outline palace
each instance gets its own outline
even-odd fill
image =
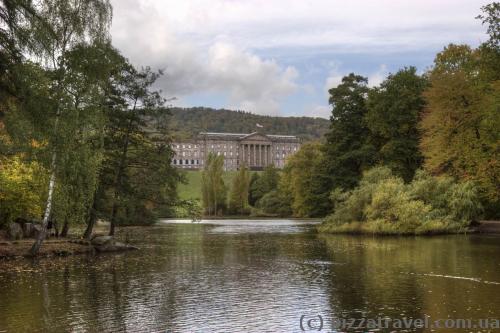
[[[178,168],[189,169],[202,169],[209,153],[213,153],[220,156],[224,156],[224,170],[238,170],[240,166],[245,165],[252,170],[261,170],[269,165],[273,165],[280,169],[284,167],[286,158],[297,151],[300,146],[300,141],[296,136],[278,135],[269,135],[256,132],[248,134],[224,133],[216,133],[200,132],[196,140],[181,142],[174,142],[172,145],[175,155],[172,160],[172,164]]]

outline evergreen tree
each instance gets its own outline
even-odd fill
[[[347,189],[354,187],[361,176],[362,171],[369,166],[373,164],[376,153],[375,147],[370,141],[370,133],[368,128],[365,123],[364,118],[367,112],[366,101],[369,89],[367,86],[367,79],[361,76],[352,73],[342,79],[342,83],[335,88],[329,90],[330,95],[329,102],[332,106],[332,110],[330,130],[326,136],[326,143],[324,147],[326,168],[326,172],[331,180],[324,186],[329,187],[339,187]]]

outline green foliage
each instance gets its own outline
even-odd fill
[[[283,192],[283,196],[291,199],[291,205],[294,217],[311,217],[324,216],[330,211],[331,203],[329,199],[328,184],[329,184],[328,177],[324,168],[325,164],[325,159],[321,144],[317,143],[308,143],[301,146],[300,150],[288,159],[280,180],[279,190]]]
[[[431,86],[424,94],[428,106],[420,124],[422,131],[421,149],[425,159],[425,169],[434,174],[445,174],[465,180],[472,180],[478,184],[483,200],[489,206],[492,215],[497,214],[500,206],[500,130],[500,117],[498,111],[500,107],[500,50],[490,48],[486,45],[474,50],[465,45],[451,45],[436,56],[434,69],[429,73]]]
[[[261,198],[266,194],[273,190],[277,189],[280,177],[278,169],[272,165],[268,165],[260,175],[256,173],[253,174],[250,182],[249,201],[252,206],[256,206]]]
[[[332,112],[330,130],[326,135],[327,142],[324,147],[326,167],[326,174],[330,175],[331,188],[340,187],[347,189],[355,186],[361,176],[362,171],[373,164],[373,160],[376,154],[375,148],[370,142],[370,136],[369,129],[365,126],[364,118],[367,112],[366,101],[369,89],[367,85],[367,79],[352,73],[342,79],[342,83],[335,88],[329,90],[330,95],[329,102],[332,106]]]
[[[484,14],[478,16],[476,17],[482,21],[483,25],[487,25],[487,32],[490,37],[487,45],[494,48],[500,48],[500,2],[493,2],[487,5],[486,5],[481,8]]]
[[[393,175],[388,167],[377,167],[365,172],[359,186],[347,193],[337,189],[330,196],[334,200],[335,212],[329,216],[318,229],[323,232],[355,232],[385,234],[416,234],[466,231],[469,224],[479,218],[482,210],[477,189],[471,182],[459,183],[450,178],[442,177],[433,177],[422,171],[418,171],[414,180],[407,185],[402,178]]]
[[[103,167],[100,172],[100,196],[96,198],[99,215],[110,218],[112,234],[116,224],[145,224],[154,222],[160,212],[168,211],[176,202],[176,187],[180,177],[171,164],[173,152],[170,146],[171,141],[168,129],[168,114],[161,109],[164,101],[159,92],[150,89],[161,73],[152,72],[148,67],[139,71],[134,68],[123,58],[119,58],[120,62],[108,95],[108,108],[103,148],[104,160]]]
[[[367,106],[368,111],[364,118],[366,125],[370,132],[371,140],[377,148],[377,161],[390,167],[393,172],[407,181],[411,180],[416,170],[421,166],[422,158],[418,146],[419,142],[418,123],[425,104],[422,94],[427,85],[425,78],[417,75],[415,66],[399,70],[396,74],[390,74],[381,85],[370,90],[368,95]]]
[[[249,195],[250,175],[247,167],[242,165],[234,177],[229,198],[229,212],[232,214],[241,215],[245,215],[249,213],[249,206],[248,199]]]
[[[222,215],[226,207],[226,203],[227,189],[223,180],[223,168],[224,158],[222,155],[218,156],[212,153],[207,156],[207,158],[204,169],[202,173],[202,203],[206,214],[210,216]]]
[[[293,213],[291,205],[290,206],[291,199],[286,192],[275,189],[265,194],[258,202],[258,206],[265,214],[273,216],[287,217],[292,215]]]
[[[43,200],[42,190],[44,181],[43,177],[45,172],[41,166],[35,161],[27,162],[23,161],[20,156],[15,156],[11,158],[0,158],[0,225],[10,222],[19,217],[30,219],[39,219]]]
[[[242,133],[251,133],[257,130],[256,124],[264,125],[263,130],[268,134],[284,134],[295,135],[304,140],[313,140],[322,138],[324,134],[328,131],[329,121],[322,118],[300,117],[278,117],[258,115],[242,111],[234,111],[222,109],[218,110],[204,107],[195,107],[191,108],[171,108],[172,117],[171,128],[175,137],[179,140],[191,139],[197,136],[201,132],[219,132]]]

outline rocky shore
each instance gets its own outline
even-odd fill
[[[137,247],[119,242],[108,236],[97,236],[92,241],[88,241],[75,239],[50,239],[45,241],[40,251],[39,256],[42,257],[65,256],[81,254],[89,254],[109,252],[119,252],[138,249]],[[0,259],[4,259],[24,257],[30,257],[29,251],[33,243],[33,240],[24,240],[8,241],[4,240],[0,241]]]

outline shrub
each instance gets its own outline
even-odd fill
[[[290,204],[290,200],[286,198],[283,192],[277,190],[273,190],[263,196],[257,203],[257,207],[259,208],[266,214],[281,216],[290,216],[292,213],[292,209]]]
[[[479,218],[482,211],[479,194],[476,186],[472,182],[458,183],[448,177],[433,177],[422,171],[418,171],[413,181],[409,184],[405,184],[403,179],[392,175],[389,169],[385,167],[377,167],[365,172],[358,187],[349,192],[342,192],[339,188],[332,192],[331,197],[335,208],[334,213],[327,217],[318,230],[325,232],[359,232],[383,234],[413,234],[455,232],[464,231],[472,221]]]

